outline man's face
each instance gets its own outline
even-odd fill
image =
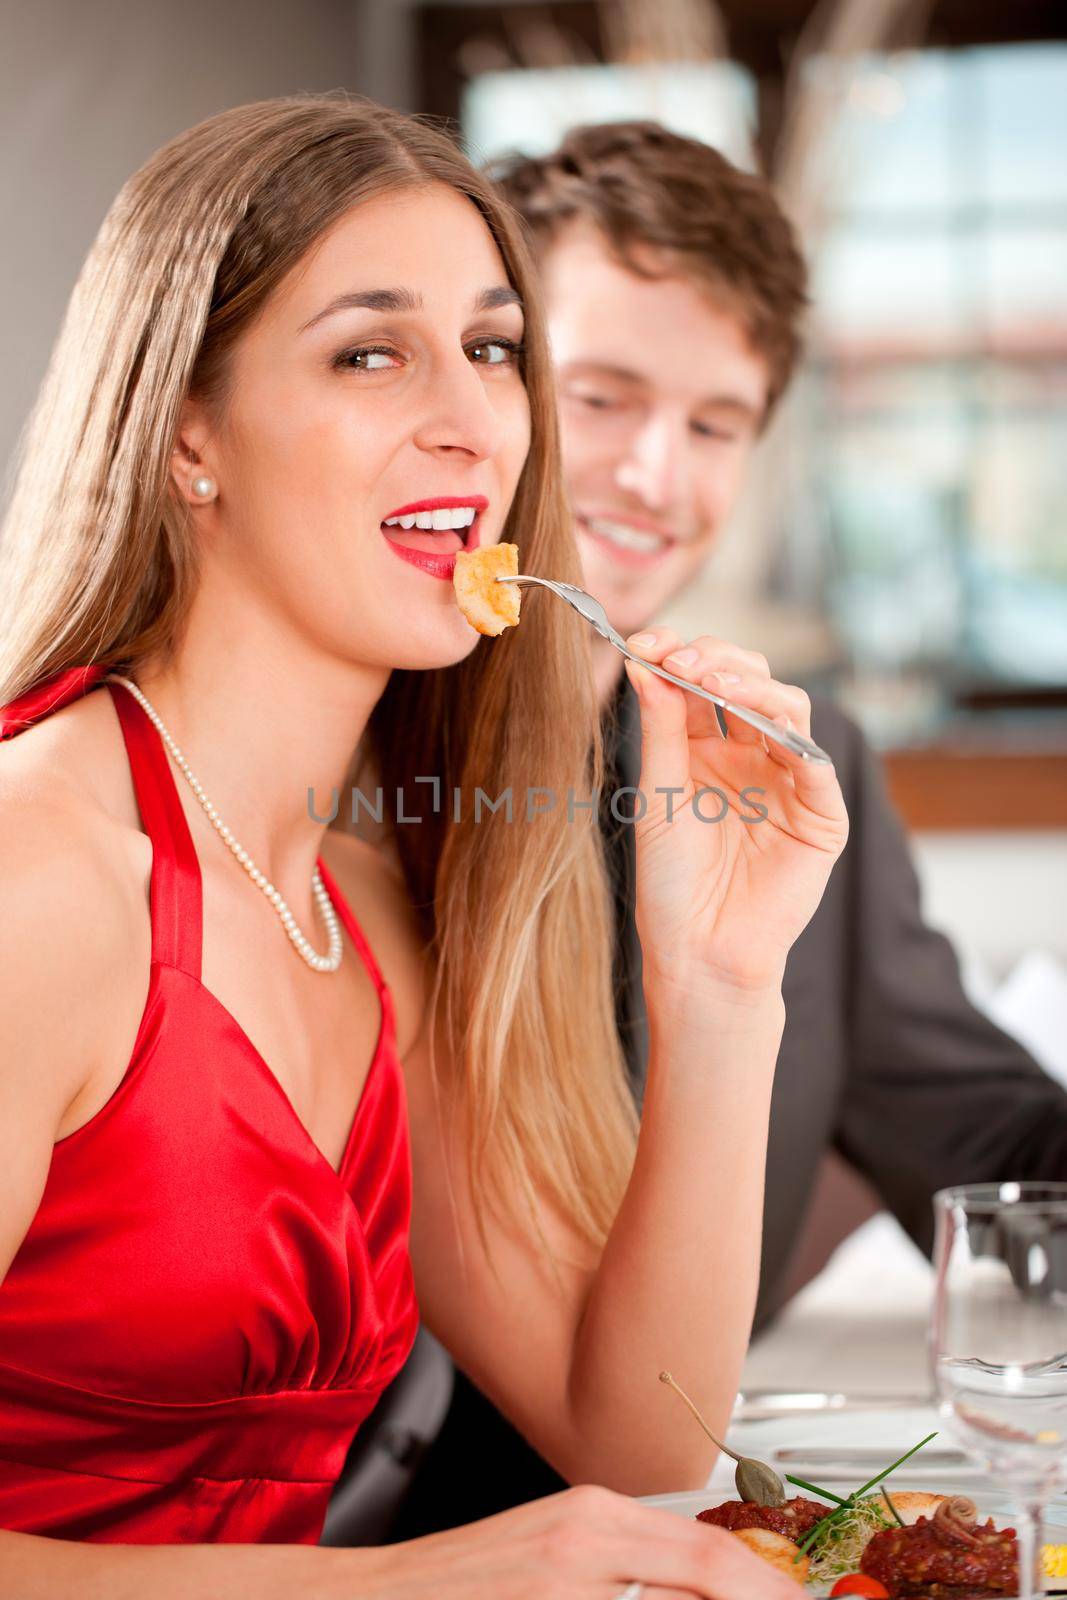
[[[717,308],[709,293],[685,277],[645,279],[624,268],[611,256],[599,230],[579,222],[566,231],[548,252],[544,270],[550,337],[559,380],[564,464],[587,588],[603,602],[612,623],[625,637],[650,622],[699,569],[735,503],[766,406],[769,380],[767,361],[752,346],[739,316]]]

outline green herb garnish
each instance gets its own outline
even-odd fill
[[[860,1499],[854,1506],[844,1508],[834,1520],[825,1522],[809,1550],[810,1562],[809,1579],[820,1584],[831,1584],[842,1575],[859,1569],[863,1553],[872,1535],[893,1526],[877,1494]]]
[[[810,1491],[843,1507],[851,1503],[850,1499],[841,1497],[826,1489],[790,1474],[785,1474],[786,1480],[799,1487]]]
[[[815,1524],[799,1547],[794,1563],[835,1524],[856,1510],[857,1505],[867,1493],[934,1438],[938,1435],[935,1430],[886,1468],[842,1501],[839,1497],[813,1485],[805,1484],[787,1474],[788,1481],[810,1488],[823,1497],[837,1502],[837,1507]]]
[[[900,1516],[884,1484],[880,1488],[880,1494],[888,1506],[898,1526],[905,1527],[904,1521]]]

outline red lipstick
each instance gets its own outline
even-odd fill
[[[475,510],[474,522],[464,530],[421,530],[423,538],[444,543],[454,532],[464,550],[476,549],[480,542],[480,517],[489,505],[488,499],[481,495],[437,496],[406,504],[388,513],[388,518],[457,507],[471,507]],[[456,550],[422,548],[399,542],[396,535],[403,537],[417,533],[415,529],[385,528],[383,519],[382,532],[390,548],[399,558],[437,578],[451,582],[454,574]]]
[[[409,503],[387,513],[383,521],[400,516],[442,509],[470,506],[479,514],[488,508],[487,497],[480,495],[469,496],[440,496]]]

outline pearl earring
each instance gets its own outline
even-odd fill
[[[201,499],[213,498],[217,492],[217,487],[214,480],[208,476],[204,475],[195,477],[192,481],[191,488],[194,496]]]

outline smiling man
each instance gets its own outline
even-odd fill
[[[799,359],[807,273],[792,230],[764,179],[738,171],[713,149],[648,122],[576,128],[548,157],[510,159],[493,176],[524,218],[541,265],[559,386],[565,465],[586,583],[624,637],[649,627],[704,565],[736,503],[762,432]],[[772,1102],[758,1324],[773,1315],[795,1280],[798,1244],[815,1195],[842,1156],[924,1249],[932,1247],[932,1193],[951,1182],[1067,1177],[1067,1098],[1022,1049],[968,1004],[950,944],[922,921],[916,876],[875,760],[856,726],[830,702],[814,701],[812,735],[834,758],[850,813],[851,836],[817,912],[790,952],[783,985],[786,1019]],[[560,1482],[461,1375],[451,1409],[393,1536],[446,1527],[558,1487]],[[641,1099],[647,1051],[640,950],[634,925],[634,830],[617,824],[605,833],[618,914],[618,1017],[636,1098]],[[613,766],[607,789],[639,784],[640,748],[637,704],[615,649],[596,639],[595,665]],[[864,1216],[852,1193],[839,1187],[833,1208],[840,1232]]]
[[[587,587],[603,601],[616,628],[626,637],[652,619],[699,572],[740,493],[752,450],[784,374],[785,351],[771,371],[771,357],[753,345],[736,311],[714,305],[703,285],[686,277],[646,279],[609,253],[604,236],[593,222],[575,221],[547,252],[545,266],[552,346],[558,372],[565,462]],[[803,302],[800,260],[773,313],[782,325],[775,330],[788,349],[788,331]],[[603,690],[618,681],[622,661],[610,647],[598,641],[598,670]],[[663,266],[645,246],[631,247],[634,267],[650,271]]]

